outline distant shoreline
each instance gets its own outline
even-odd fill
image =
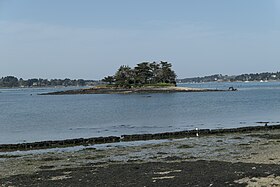
[[[256,80],[252,81],[209,81],[195,82],[196,81],[190,82],[177,82],[177,84],[193,84],[193,83],[197,84],[204,83],[267,83],[280,82],[280,80],[269,80],[261,81]]]
[[[280,83],[280,80],[271,80],[259,81],[255,80],[253,81],[206,81],[198,82],[194,81],[184,82],[178,81],[177,83],[178,85],[183,84],[196,84],[213,83]],[[65,86],[61,85],[53,86],[47,85],[49,86],[18,86],[8,87],[0,86],[0,89],[16,89],[20,88],[24,89],[33,88],[66,88],[77,87],[77,88],[81,87],[85,87],[96,86],[94,85],[80,85],[74,86],[76,85]],[[98,85],[103,85],[101,84],[95,84]]]

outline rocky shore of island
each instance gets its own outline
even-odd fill
[[[186,92],[212,92],[229,91],[233,91],[231,90],[209,89],[197,88],[179,87],[171,86],[173,87],[145,87],[129,88],[109,87],[96,87],[81,89],[70,90],[54,92],[38,94],[41,95],[60,95],[79,94],[123,94],[142,93],[167,93]]]

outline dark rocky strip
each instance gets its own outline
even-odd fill
[[[100,144],[109,143],[120,142],[120,137],[112,136],[108,137],[102,137],[88,138],[68,139],[64,140],[46,141],[36,142],[28,143],[8,144],[1,144],[0,147],[0,151],[4,152],[6,151],[25,150],[47,149],[50,148],[69,147],[73,146],[84,145]]]
[[[167,93],[186,92],[208,92],[227,91],[231,91],[229,90],[207,89],[177,89],[176,87],[164,88],[128,88],[130,89],[122,88],[98,88],[94,87],[94,88],[81,89],[73,90],[62,91],[46,93],[38,94],[41,95],[65,95],[84,94],[121,94],[140,93]]]
[[[132,141],[143,140],[162,139],[176,138],[193,137],[200,136],[213,135],[229,133],[245,133],[257,131],[266,130],[280,129],[280,123],[279,125],[261,126],[252,126],[236,128],[220,129],[202,129],[186,131],[170,132],[151,134],[140,134],[126,135],[122,135],[121,140],[122,141]]]
[[[4,152],[20,150],[32,150],[39,149],[58,148],[75,146],[79,145],[83,145],[85,146],[97,144],[112,143],[124,141],[134,141],[145,140],[162,139],[179,138],[192,137],[222,134],[231,133],[245,133],[264,130],[269,130],[280,129],[280,124],[275,125],[252,126],[236,128],[222,129],[204,129],[190,130],[173,132],[169,132],[150,134],[141,134],[123,135],[120,137],[115,136],[103,137],[86,138],[72,139],[61,140],[49,141],[34,142],[30,143],[6,144],[0,144],[0,152]]]
[[[98,165],[92,164],[81,167],[58,170],[45,170],[29,175],[19,175],[6,178],[0,179],[0,183],[4,186],[44,186],[48,187],[57,186],[131,186],[135,187],[152,186],[191,186],[208,186],[219,187],[232,186],[245,187],[247,182],[238,182],[238,180],[248,177],[250,179],[254,177],[266,177],[270,175],[280,176],[280,172],[279,165],[273,164],[237,163],[233,163],[221,161],[208,161],[200,160],[198,161],[188,161],[168,163],[166,162],[161,162],[121,164],[111,164],[105,167],[98,167]]]

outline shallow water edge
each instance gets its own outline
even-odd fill
[[[280,124],[274,125],[270,125],[268,126],[266,122],[265,125],[259,126],[252,126],[235,128],[219,129],[201,129],[181,131],[173,132],[169,132],[150,134],[138,134],[115,136],[102,137],[84,138],[73,139],[59,140],[55,140],[35,142],[28,143],[8,144],[0,144],[0,152],[6,152],[20,150],[33,150],[40,149],[59,148],[76,146],[80,145],[87,146],[97,144],[114,143],[118,142],[137,141],[143,140],[166,139],[174,139],[192,137],[197,137],[202,136],[222,134],[235,133],[245,133],[258,131],[269,130],[280,129]]]

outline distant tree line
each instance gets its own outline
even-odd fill
[[[5,76],[7,77],[2,77],[0,80],[0,87],[9,87],[7,88],[16,87],[44,87],[63,86],[82,86],[91,85],[97,82],[98,81],[89,80],[77,79],[72,80],[67,78],[65,79],[53,79],[49,80],[47,79],[43,79],[39,78],[39,79],[36,78],[24,80],[22,78],[18,79],[17,77],[11,76]]]
[[[230,76],[226,75],[218,74],[208,76],[200,77],[188,78],[182,79],[178,79],[177,82],[183,82],[181,83],[188,82],[197,82],[195,83],[204,82],[228,82],[247,81],[280,81],[280,72],[272,73],[267,72],[263,73],[259,73],[243,74],[234,76]]]
[[[243,74],[239,75],[234,78],[235,81],[267,81],[276,80],[280,80],[280,72],[272,73],[266,72],[264,73],[248,74]]]
[[[176,86],[176,76],[175,72],[171,69],[172,65],[171,63],[160,61],[162,62],[156,63],[158,62],[143,62],[136,65],[136,67],[132,68],[128,66],[124,65],[121,66],[113,76],[108,76],[101,80],[104,82],[120,87],[142,86],[150,84],[150,85],[154,85],[162,83],[167,84],[175,84]]]

